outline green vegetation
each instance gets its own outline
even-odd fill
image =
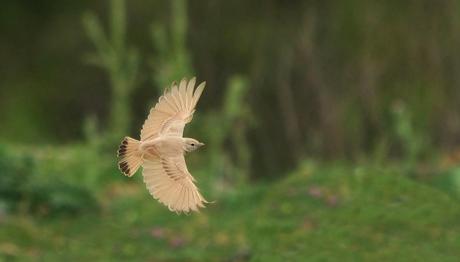
[[[441,189],[412,180],[399,172],[398,166],[383,168],[365,166],[353,167],[338,163],[334,165],[320,166],[306,163],[295,172],[279,181],[238,188],[238,194],[218,198],[199,214],[175,215],[151,199],[138,176],[132,181],[125,178],[105,184],[95,195],[98,200],[99,209],[76,216],[61,215],[45,216],[39,214],[21,213],[4,219],[0,236],[0,253],[4,258],[15,257],[24,259],[41,258],[48,261],[77,260],[115,260],[156,261],[173,260],[196,261],[278,261],[282,260],[301,261],[308,257],[310,261],[339,260],[405,261],[421,259],[435,261],[454,261],[459,257],[460,231],[458,198]],[[197,172],[198,180],[203,182],[205,174]],[[86,205],[93,202],[81,199]],[[208,188],[203,191],[208,195]]]
[[[129,98],[135,86],[139,63],[139,58],[137,53],[132,49],[126,48],[126,34],[125,5],[124,0],[111,0],[111,7],[110,35],[105,34],[100,22],[94,14],[86,14],[83,20],[85,28],[89,37],[96,48],[97,53],[89,57],[89,61],[105,70],[109,77],[112,90],[110,124],[109,134],[113,136],[112,143],[116,139],[128,132],[131,121]]]
[[[456,261],[460,255],[460,139],[458,77],[460,73],[460,4],[455,0],[377,3],[362,0],[334,3],[307,1],[282,2],[269,0],[262,5],[248,1],[136,1],[110,0],[106,3],[93,1],[27,3],[22,1],[5,1],[0,9],[0,28],[6,31],[0,41],[0,55],[5,66],[0,71],[0,261],[260,261]],[[206,148],[186,157],[188,166],[204,196],[213,202],[199,213],[176,215],[150,197],[139,173],[132,178],[123,177],[117,168],[116,150],[124,135],[136,137],[150,108],[167,85],[195,75],[207,85],[192,123],[186,127],[185,134],[205,142]]]

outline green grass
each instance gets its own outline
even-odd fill
[[[428,186],[409,179],[395,171],[369,168],[347,169],[331,168],[323,171],[319,170],[309,177],[308,174],[297,174],[285,180],[266,198],[260,211],[265,219],[259,221],[257,238],[269,240],[259,247],[255,257],[259,261],[307,258],[314,261],[333,260],[393,261],[411,261],[422,259],[432,261],[455,261],[460,254],[458,247],[460,243],[460,224],[458,220],[460,209],[456,201],[446,194]],[[308,187],[313,185],[316,192],[308,192]]]
[[[257,184],[238,189],[236,194],[230,194],[218,198],[199,214],[183,215],[178,216],[151,199],[139,178],[132,181],[126,179],[113,181],[105,186],[98,194],[101,210],[72,216],[64,215],[38,217],[28,214],[7,216],[0,221],[0,258],[39,259],[46,261],[110,261],[115,260],[154,261],[327,261],[335,260],[348,261],[410,261],[422,259],[426,261],[456,261],[460,255],[460,207],[455,197],[435,187],[411,179],[398,172],[397,168],[380,169],[369,167],[356,168],[342,165],[324,167],[307,165],[284,179],[265,184]]]

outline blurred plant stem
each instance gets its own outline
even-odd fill
[[[249,146],[249,142],[247,137],[248,129],[253,121],[254,120],[249,105],[245,103],[245,99],[249,90],[249,84],[246,78],[239,76],[233,76],[228,82],[228,87],[225,99],[224,107],[222,112],[225,118],[227,136],[229,136],[235,149],[235,155],[234,165],[238,171],[234,174],[240,174],[235,177],[237,184],[244,184],[249,176],[251,155]]]
[[[102,68],[109,76],[112,93],[112,98],[110,106],[109,126],[107,137],[110,141],[119,139],[128,133],[129,126],[131,119],[129,100],[130,95],[136,86],[136,80],[139,64],[139,58],[136,50],[128,48],[126,44],[126,31],[125,4],[124,0],[111,0],[110,17],[110,33],[105,33],[99,20],[96,15],[92,13],[88,13],[83,16],[83,22],[87,35],[94,45],[96,49],[95,53],[89,56],[89,61],[94,64]]]
[[[415,173],[418,164],[420,164],[426,154],[430,154],[430,142],[426,135],[421,130],[416,128],[413,117],[410,111],[403,102],[399,101],[393,105],[392,110],[394,121],[394,130],[396,137],[396,141],[400,140],[400,145],[403,152],[404,162],[403,166],[408,173]]]
[[[248,181],[251,160],[251,156],[247,134],[248,129],[253,121],[251,110],[245,101],[249,87],[247,79],[241,76],[235,75],[228,80],[224,102],[221,111],[214,114],[208,114],[205,119],[207,136],[210,140],[210,145],[209,156],[212,172],[218,174],[219,179],[217,189],[223,191],[244,185]]]
[[[163,24],[152,24],[151,29],[151,34],[154,48],[157,52],[150,62],[153,69],[152,79],[153,79],[155,85],[162,91],[164,87],[168,86],[174,81],[178,81],[185,77],[190,78],[193,74],[193,70],[191,65],[189,51],[186,44],[187,32],[187,0],[174,0],[170,2],[171,4],[171,20]]]

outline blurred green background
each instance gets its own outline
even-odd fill
[[[81,261],[378,261],[457,261],[460,255],[460,63],[460,2],[454,0],[370,1],[228,1],[146,0],[72,1],[45,0],[41,1],[4,1],[0,9],[0,260]],[[205,148],[187,157],[188,165],[205,197],[214,202],[199,213],[178,216],[151,198],[143,183],[140,172],[132,178],[124,177],[117,169],[116,149],[125,135],[137,138],[144,119],[164,88],[173,81],[193,77],[208,82],[193,122],[186,128],[185,135],[207,143]]]

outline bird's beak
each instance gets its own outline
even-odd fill
[[[198,145],[201,147],[205,145],[205,144],[200,142]]]

